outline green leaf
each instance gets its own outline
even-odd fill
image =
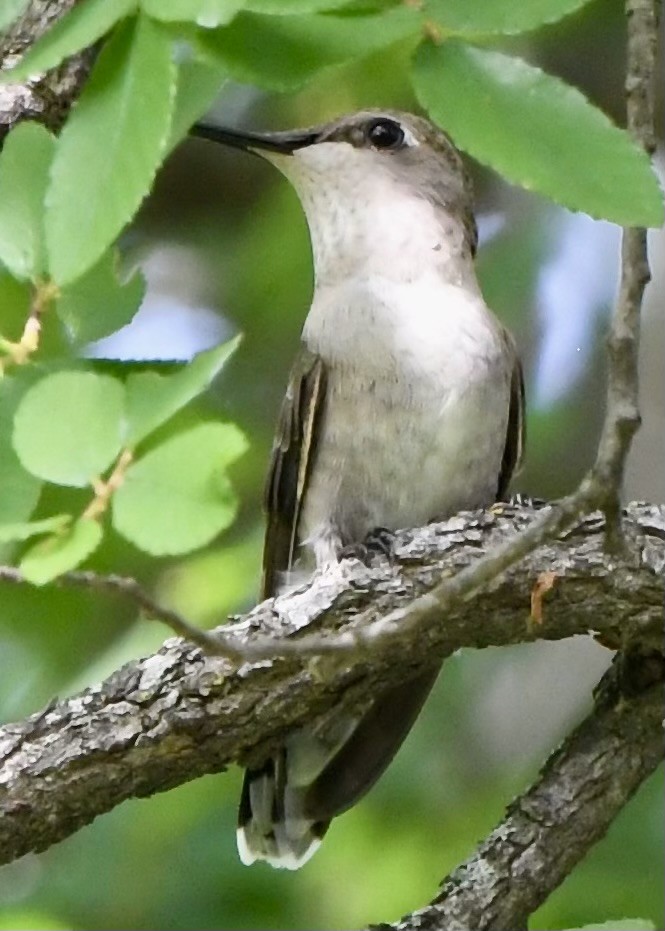
[[[187,552],[206,544],[231,523],[236,513],[237,499],[223,469],[247,450],[247,442],[241,432],[232,424],[205,423],[197,426],[168,440],[150,452],[128,469],[123,483],[112,498],[113,524],[117,531],[141,549],[153,555],[173,555]]]
[[[146,17],[120,25],[103,49],[79,101],[62,131],[53,163],[50,189],[47,193],[46,236],[51,274],[60,285],[68,284],[94,264],[133,215],[150,187],[168,139],[175,87],[175,66],[171,57],[171,41],[165,31]]]
[[[33,122],[22,122],[7,136],[0,158],[0,259],[15,276],[21,279],[34,279],[43,272],[45,263],[43,223],[44,200],[48,179],[48,172],[54,152],[55,140],[43,126]]]
[[[192,22],[204,28],[212,28],[229,23],[240,10],[246,10],[263,14],[303,14],[336,9],[347,5],[351,0],[170,0],[166,3],[162,0],[140,0],[142,8],[147,14],[156,19],[167,22],[182,21]]]
[[[4,908],[0,917],[0,931],[31,931],[31,929],[38,928],[42,931],[71,931],[71,923],[58,920],[47,912],[33,909],[28,906],[8,910]]]
[[[63,573],[76,567],[94,551],[102,540],[103,530],[97,521],[86,518],[79,518],[66,533],[54,535],[30,548],[21,561],[19,567],[25,578],[36,585],[42,585],[52,580]]]
[[[142,302],[145,291],[145,282],[140,272],[136,271],[127,282],[121,283],[117,276],[117,252],[112,248],[87,272],[71,284],[62,288],[55,305],[55,309],[73,343],[80,345],[97,340],[114,332],[130,322]]]
[[[41,535],[53,531],[58,532],[64,530],[71,520],[71,514],[61,514],[48,518],[31,522],[8,523],[0,524],[0,543],[23,541],[33,536]]]
[[[25,280],[18,280],[0,266],[0,309],[1,337],[10,340],[18,340],[23,332],[29,314],[33,294],[31,284]],[[2,391],[0,386],[0,396]]]
[[[63,371],[44,377],[27,391],[20,402],[14,421],[13,444],[21,462],[32,474],[51,482],[83,488],[109,467],[121,449],[124,424],[124,389],[121,383],[112,377],[91,372]]]
[[[351,0],[245,0],[242,7],[249,11],[266,14],[276,14],[285,15],[304,14],[337,9],[350,5]]]
[[[587,925],[577,931],[656,931],[656,926],[650,921],[638,919],[625,919],[618,921],[611,921],[600,924]]]
[[[167,146],[169,151],[188,133],[191,126],[207,112],[218,96],[227,76],[227,70],[221,63],[191,61],[182,63],[178,68],[177,87],[170,137]]]
[[[200,50],[225,64],[235,79],[275,90],[290,90],[301,86],[323,68],[366,56],[379,49],[418,34],[421,24],[421,16],[414,8],[399,6],[379,15],[342,15],[267,16],[251,13],[240,13],[229,26],[199,34],[198,42]]]
[[[130,375],[126,382],[127,400],[127,422],[128,426],[127,445],[133,447],[205,389],[222,368],[241,340],[239,336],[228,342],[199,354],[188,364],[175,374],[161,375],[155,372],[144,372]]]
[[[413,67],[413,82],[417,97],[436,122],[445,128],[460,147],[522,187],[540,192],[568,208],[630,226],[659,226],[663,220],[663,196],[646,154],[632,143],[628,135],[588,102],[579,91],[517,58],[451,41],[438,46],[428,43],[419,48]]]
[[[0,521],[5,524],[25,521],[33,511],[37,504],[42,486],[42,482],[23,468],[11,443],[11,431],[15,413],[24,388],[15,378],[4,376],[0,381]]]
[[[424,0],[424,14],[446,32],[461,35],[475,35],[516,34],[537,28],[542,25],[555,22],[587,4],[590,0],[528,0],[528,2],[515,2],[515,0],[482,0],[482,2],[469,2],[469,0]]]
[[[8,26],[14,22],[23,12],[30,0],[3,0],[3,4],[0,7],[0,30],[4,30]]]
[[[180,21],[189,21],[205,28],[215,27],[229,22],[245,4],[243,0],[167,0],[141,0],[142,9],[153,18],[167,22]]]
[[[136,0],[82,0],[71,9],[68,14],[59,19],[29,50],[15,67],[1,75],[1,83],[6,83],[20,81],[32,75],[40,74],[55,66],[81,49],[87,48],[108,32],[116,22],[129,14],[136,5]]]

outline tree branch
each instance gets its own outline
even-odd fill
[[[607,345],[608,357],[607,409],[593,474],[602,492],[597,504],[605,510],[608,521],[608,540],[611,546],[621,545],[620,510],[620,496],[626,460],[633,437],[640,425],[639,398],[639,347],[641,307],[644,291],[650,279],[647,251],[647,230],[642,228],[624,228],[622,237],[620,290],[614,309]],[[651,157],[655,150],[655,82],[660,0],[626,0],[627,30],[627,57],[625,87],[627,127],[635,142]]]
[[[432,904],[391,925],[374,926],[374,931],[442,931],[510,931],[527,927],[528,918],[602,836],[628,800],[662,760],[662,659],[632,657],[628,668],[618,659],[601,684],[593,712],[551,757],[535,784],[511,804],[504,819],[468,860],[443,881],[441,891]]]
[[[71,105],[78,95],[90,69],[94,55],[93,51],[87,50],[73,56],[61,65],[44,74],[16,84],[0,85],[0,144],[11,127],[21,119],[32,119],[43,123],[52,130],[58,130],[65,119]],[[31,0],[24,12],[14,24],[0,36],[0,69],[8,69],[16,63],[23,52],[27,49],[75,5],[76,0]]]
[[[157,654],[125,666],[100,685],[42,711],[23,722],[0,729],[0,861],[7,861],[29,851],[43,850],[129,797],[149,795],[235,763],[258,762],[283,742],[285,733],[317,718],[366,705],[368,695],[395,684],[463,646],[480,647],[566,637],[596,631],[608,642],[639,644],[644,653],[660,649],[665,559],[665,507],[634,505],[627,512],[626,531],[632,552],[609,556],[603,552],[603,523],[596,515],[586,519],[562,541],[545,544],[472,600],[463,600],[447,613],[444,621],[425,629],[407,629],[400,638],[390,637],[353,657],[331,655],[314,660],[309,653],[239,664],[205,655],[189,643],[170,639]],[[382,562],[367,568],[353,559],[316,577],[309,586],[291,595],[265,602],[224,632],[246,650],[269,631],[274,653],[280,653],[278,639],[305,630],[348,632],[371,623],[429,591],[442,574],[459,573],[480,560],[483,555],[538,518],[533,509],[506,507],[503,514],[476,512],[398,535],[395,566]],[[556,585],[545,595],[542,625],[528,624],[532,587],[544,570],[556,572]]]

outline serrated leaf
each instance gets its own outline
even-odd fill
[[[212,28],[229,22],[241,8],[245,5],[244,0],[167,0],[141,0],[141,5],[144,11],[155,19],[168,22],[179,21],[186,21],[195,23],[203,28]]]
[[[627,134],[615,126],[576,89],[517,58],[450,40],[438,46],[428,43],[421,46],[414,61],[413,82],[418,99],[435,121],[446,129],[458,145],[517,184],[543,194],[566,207],[629,226],[659,226],[663,221],[662,193],[645,153],[634,145]]]
[[[43,535],[47,533],[63,531],[72,518],[70,514],[61,514],[48,518],[31,522],[7,523],[0,524],[0,543],[23,541],[33,536]]]
[[[84,0],[78,3],[64,16],[57,20],[51,28],[38,40],[12,69],[0,75],[0,84],[21,81],[32,75],[40,74],[55,66],[78,51],[87,48],[108,32],[116,22],[129,14],[136,5],[136,0]]]
[[[15,276],[21,279],[34,279],[44,271],[45,259],[43,224],[44,198],[47,187],[49,170],[55,146],[55,140],[43,126],[33,122],[22,122],[7,136],[0,158],[0,259]]]
[[[446,32],[454,33],[458,36],[513,34],[518,34],[561,19],[587,4],[590,0],[529,0],[523,3],[512,0],[482,0],[482,2],[469,2],[469,0],[425,0],[423,11],[427,17],[440,26]]]
[[[304,84],[323,68],[366,56],[380,49],[417,34],[421,25],[420,13],[411,7],[399,6],[379,15],[335,15],[271,16],[241,12],[229,26],[200,33],[198,40],[200,50],[225,64],[235,79],[275,90],[292,90]]]
[[[247,442],[241,432],[232,424],[207,423],[199,425],[166,441],[128,468],[123,483],[112,498],[113,524],[117,531],[141,549],[153,555],[173,555],[187,552],[205,545],[232,522],[237,508],[236,496],[223,469],[247,450]]]
[[[29,0],[5,0],[0,7],[0,30],[4,30],[8,26],[14,22],[23,12],[27,5]]]
[[[44,377],[27,391],[19,404],[14,421],[13,446],[24,467],[33,474],[48,481],[67,486],[84,487],[109,467],[121,449],[124,425],[124,408],[125,394],[123,385],[112,377],[91,372],[63,371]]]
[[[97,521],[85,518],[79,518],[68,531],[50,537],[36,544],[26,552],[19,565],[21,572],[28,581],[36,585],[43,585],[62,574],[75,568],[97,548],[103,537],[103,530]]]
[[[129,376],[126,383],[127,401],[127,445],[133,447],[204,390],[221,370],[227,360],[241,342],[239,336],[228,342],[198,354],[194,359],[175,374],[163,375],[156,372],[142,372]]]
[[[177,86],[170,137],[167,146],[168,150],[172,149],[188,132],[191,126],[207,112],[219,94],[227,76],[226,68],[219,62],[207,62],[191,61],[182,63],[178,69]]]
[[[37,504],[42,486],[42,482],[23,468],[11,443],[12,424],[24,388],[15,378],[4,376],[0,381],[0,521],[5,524],[25,521],[33,511]]]
[[[136,271],[128,281],[121,283],[117,276],[117,252],[112,248],[87,272],[71,284],[62,288],[55,304],[56,311],[73,343],[80,345],[96,340],[115,332],[130,322],[139,308],[145,293],[145,282],[141,273]]]
[[[46,197],[46,240],[52,277],[61,285],[71,282],[94,264],[134,214],[151,184],[168,140],[175,87],[175,68],[171,54],[171,40],[163,28],[146,17],[120,25],[103,49],[80,98],[61,134],[52,167],[51,184]]]

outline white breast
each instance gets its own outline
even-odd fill
[[[327,398],[317,456],[303,510],[300,538],[325,555],[333,556],[336,543],[358,542],[376,526],[396,529],[447,516],[461,509],[486,505],[494,500],[506,435],[512,362],[506,351],[498,324],[486,308],[478,292],[443,282],[438,275],[427,273],[414,282],[397,282],[378,277],[318,289],[303,334],[307,345],[322,356],[329,366]]]

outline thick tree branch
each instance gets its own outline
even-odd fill
[[[510,931],[527,927],[528,918],[562,882],[575,865],[603,835],[626,802],[663,759],[662,720],[662,658],[633,656],[627,665],[618,659],[603,681],[594,710],[547,763],[535,784],[511,804],[504,819],[468,860],[443,880],[441,892],[430,905],[391,925],[380,925],[381,931],[435,931]]]
[[[464,646],[478,647],[566,637],[596,630],[608,643],[634,643],[647,653],[660,648],[665,557],[665,508],[635,505],[628,510],[625,527],[632,552],[608,556],[603,550],[603,525],[596,515],[585,520],[562,541],[546,544],[474,598],[459,603],[426,630],[407,629],[401,638],[391,637],[354,657],[294,655],[239,665],[206,655],[185,641],[171,640],[154,656],[125,666],[104,683],[0,731],[0,858],[7,861],[31,850],[43,850],[129,797],[149,795],[234,763],[258,762],[283,741],[286,732],[318,717],[337,712],[340,705],[360,707],[375,693]],[[269,631],[275,638],[307,629],[352,631],[425,594],[442,575],[461,571],[538,517],[532,509],[507,507],[502,515],[480,512],[398,535],[396,564],[366,567],[354,560],[316,578],[305,590],[264,603],[233,626],[233,637],[246,647]],[[545,597],[542,623],[535,632],[529,618],[531,590],[544,570],[556,572],[556,584]]]
[[[43,123],[53,130],[59,129],[67,114],[71,105],[78,95],[90,69],[93,54],[89,51],[84,51],[43,75],[34,77],[16,84],[0,85],[0,144],[10,128],[21,119],[32,119]],[[22,53],[75,5],[76,0],[30,0],[25,12],[13,25],[0,36],[0,69],[8,69],[18,61]]]

